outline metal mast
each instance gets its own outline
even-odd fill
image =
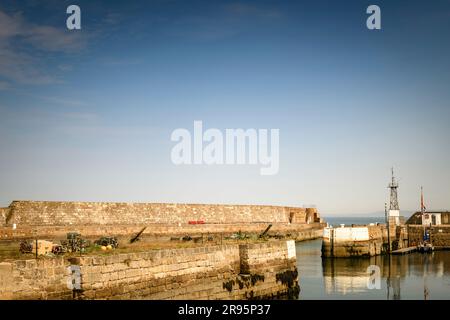
[[[399,210],[398,198],[397,194],[398,184],[395,179],[394,175],[394,171],[392,167],[392,180],[390,184],[389,183],[388,188],[390,188],[390,210]]]
[[[389,254],[391,253],[391,249],[390,232],[390,223],[388,214],[387,209],[387,205],[385,202],[385,215],[387,230],[388,242],[388,246],[387,253]],[[390,258],[389,256],[389,260],[390,262]]]
[[[424,214],[426,209],[424,203],[423,191],[423,187],[421,185],[421,210],[422,218]]]

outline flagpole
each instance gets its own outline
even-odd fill
[[[388,214],[387,207],[387,203],[385,203],[385,216],[387,229],[388,243],[388,247],[387,251],[390,256],[391,250],[390,233],[390,220]]]
[[[424,208],[423,193],[423,186],[421,186],[421,211],[423,217],[424,214]]]
[[[428,240],[425,221],[425,213],[426,209],[424,204],[423,187],[422,185],[421,188],[421,210],[422,216],[423,234],[423,242],[425,246],[426,241],[428,241]],[[426,222],[428,221],[428,217],[427,216]]]
[[[422,242],[424,242],[425,232],[424,216],[423,199],[423,186],[421,186],[421,209],[422,223],[423,229]]]

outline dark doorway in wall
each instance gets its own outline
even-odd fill
[[[295,213],[294,212],[290,212],[289,215],[289,223],[292,223],[294,218]]]

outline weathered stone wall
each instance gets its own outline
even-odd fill
[[[450,225],[450,212],[446,211],[428,211],[425,213],[434,214],[440,214],[441,216],[441,224],[444,225]],[[422,213],[420,212],[415,212],[406,222],[406,224],[413,225],[421,225],[422,223]]]
[[[77,232],[88,238],[96,239],[101,236],[107,235],[128,238],[142,229],[142,225],[136,225],[129,224],[125,225],[62,226],[20,226],[14,231],[11,226],[5,227],[0,227],[0,240],[17,240],[31,238],[47,239],[58,240],[65,239],[67,232]],[[183,236],[187,235],[196,236],[204,235],[219,236],[226,236],[241,231],[241,232],[258,234],[264,231],[268,225],[267,223],[253,223],[251,224],[205,224],[195,225],[183,224],[179,225],[175,224],[148,224],[146,229],[143,234],[143,237],[152,237]],[[318,238],[322,237],[322,229],[324,225],[316,223],[312,224],[289,224],[275,223],[269,231],[269,235],[282,234],[296,240],[300,241]]]
[[[18,260],[10,262],[4,262],[0,263],[0,299],[72,299],[72,290],[68,289],[67,282],[69,275],[69,271],[67,268],[69,264],[65,259],[60,257],[56,258],[43,258],[36,260]]]
[[[0,208],[0,226],[6,225],[6,221],[9,210],[9,208]]]
[[[396,250],[409,247],[408,233],[408,229],[406,225],[402,224],[404,225],[396,226],[396,227],[393,234],[392,232],[391,235],[394,234],[394,236],[391,240],[392,244],[391,245],[391,250]],[[387,235],[385,235],[385,240],[387,237]]]
[[[378,255],[382,253],[383,242],[379,239],[372,239],[374,240],[360,241],[345,241],[333,244],[329,242],[324,241],[322,247],[322,256],[327,257],[368,257]]]
[[[185,223],[192,221],[203,221],[210,224],[217,223],[223,224],[228,223],[306,223],[307,217],[310,222],[318,222],[318,215],[316,209],[310,207],[307,212],[307,208],[298,208],[275,206],[238,205],[214,205],[192,204],[118,203],[78,202],[21,201],[13,201],[10,206],[10,218],[5,222],[9,225],[16,223],[18,227],[23,226],[50,226],[91,225],[118,225],[164,223],[172,224]]]
[[[435,247],[450,247],[450,226],[446,225],[442,225],[436,226],[431,227],[431,231],[430,235],[432,243]],[[424,230],[422,225],[409,225],[407,226],[409,242],[410,246],[415,246],[419,244],[423,239],[423,234]]]
[[[238,246],[207,247],[183,249],[164,250],[130,254],[123,254],[107,257],[80,258],[79,264],[81,268],[83,293],[81,297],[87,299],[107,299],[111,298],[126,299],[137,299],[141,298],[158,299],[169,299],[178,296],[182,298],[207,298],[209,294],[213,296],[218,292],[223,292],[222,282],[230,277],[234,270],[238,270],[240,262]]]
[[[242,273],[255,273],[266,270],[268,268],[268,264],[270,261],[270,267],[274,267],[276,265],[287,267],[290,262],[288,255],[287,246],[286,241],[275,241],[273,242],[269,242],[250,244],[241,245],[240,248],[241,263],[240,267]]]
[[[67,280],[71,277],[67,266],[75,264],[80,267],[81,277],[81,290],[73,294],[80,299],[237,299],[268,298],[281,295],[289,295],[295,299],[299,292],[295,253],[288,252],[288,241],[270,241],[265,243],[235,245],[209,246],[193,248],[158,250],[121,254],[113,254],[72,258],[70,262],[62,258],[4,262],[0,264],[0,299],[71,299],[73,292],[67,288]],[[244,270],[240,270],[243,265],[248,267]]]
[[[327,257],[356,257],[363,256],[367,257],[374,256],[387,252],[388,246],[388,230],[386,225],[378,225],[370,226],[366,226],[369,235],[368,239],[360,240],[350,240],[340,241],[336,239],[333,241],[331,237],[324,237],[324,240],[322,244],[322,256]],[[391,250],[397,250],[408,246],[408,237],[407,228],[404,226],[397,226],[391,222],[389,230],[389,237],[391,244]]]
[[[356,227],[356,230],[366,231],[368,233],[360,232],[362,237],[360,237],[356,240],[348,238],[340,239],[335,236],[336,232],[344,228],[333,228],[328,230],[329,236],[324,238],[322,245],[322,256],[327,257],[352,257],[367,256],[367,257],[381,254],[383,247],[383,236],[385,227],[380,225],[378,226],[360,226]],[[351,231],[354,228],[350,228]]]

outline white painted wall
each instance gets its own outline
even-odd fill
[[[288,259],[295,258],[296,258],[296,252],[295,241],[293,240],[289,240],[285,243],[287,243],[287,253]]]
[[[364,292],[367,288],[368,276],[362,275],[358,275],[346,276],[339,275],[335,276],[324,276],[324,285],[326,294],[340,293],[344,294],[357,293]]]
[[[439,225],[443,224],[441,222],[441,215],[439,212],[438,214],[434,214],[436,219],[436,221],[435,219],[436,225]]]
[[[426,213],[422,216],[422,225],[427,225],[429,226],[432,222],[432,214]]]
[[[331,233],[334,232],[334,241],[364,241],[369,240],[369,231],[368,227],[341,227],[339,228],[325,228],[324,231],[323,237],[327,239],[331,239]]]
[[[398,210],[389,210],[389,217],[399,217],[400,215],[400,211]]]

